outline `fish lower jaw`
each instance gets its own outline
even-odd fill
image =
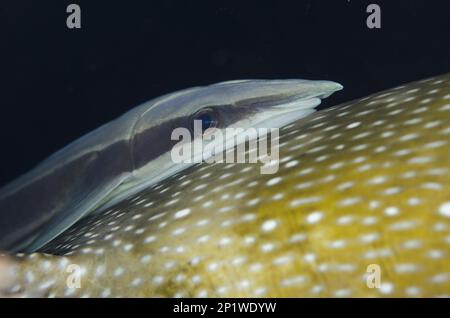
[[[277,110],[285,109],[289,111],[294,111],[310,109],[314,108],[321,104],[321,99],[317,97],[311,97],[313,98],[304,99],[306,98],[301,98],[291,101],[287,103],[283,103],[278,105],[274,105],[273,108]]]

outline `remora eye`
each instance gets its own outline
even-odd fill
[[[206,109],[208,110],[202,110],[193,116],[193,120],[200,120],[202,125],[202,133],[203,133],[209,128],[213,128],[218,127],[219,121],[218,122],[218,117],[216,113],[210,109]]]

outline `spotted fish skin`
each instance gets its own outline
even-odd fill
[[[450,297],[450,74],[403,86],[318,112],[280,130],[280,169],[276,175],[261,175],[259,164],[203,164],[195,166],[156,185],[102,213],[88,217],[78,223],[43,249],[46,254],[17,255],[16,283],[9,291],[27,296],[88,297],[342,297]],[[380,288],[369,288],[367,284],[367,267],[372,264],[379,266],[381,275]],[[80,268],[80,288],[68,288],[67,281],[72,273],[67,269],[72,263]]]

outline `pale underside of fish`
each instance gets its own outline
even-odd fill
[[[412,83],[312,114],[280,129],[280,170],[274,175],[261,175],[259,164],[199,164],[185,170],[100,213],[87,216],[42,249],[44,253],[18,254],[16,258],[14,282],[7,291],[24,296],[65,297],[398,297],[450,297],[450,74]],[[373,268],[380,271],[376,287],[368,283]]]

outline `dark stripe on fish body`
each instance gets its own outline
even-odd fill
[[[121,172],[130,172],[132,165],[131,158],[129,154],[129,142],[121,140],[100,151],[90,152],[43,176],[0,201],[0,226],[2,230],[0,234],[0,250],[8,250],[16,244],[32,237],[41,230],[61,212],[77,206],[80,202],[73,202],[74,197],[78,197],[83,200],[101,184],[110,181],[112,176],[116,176]]]

